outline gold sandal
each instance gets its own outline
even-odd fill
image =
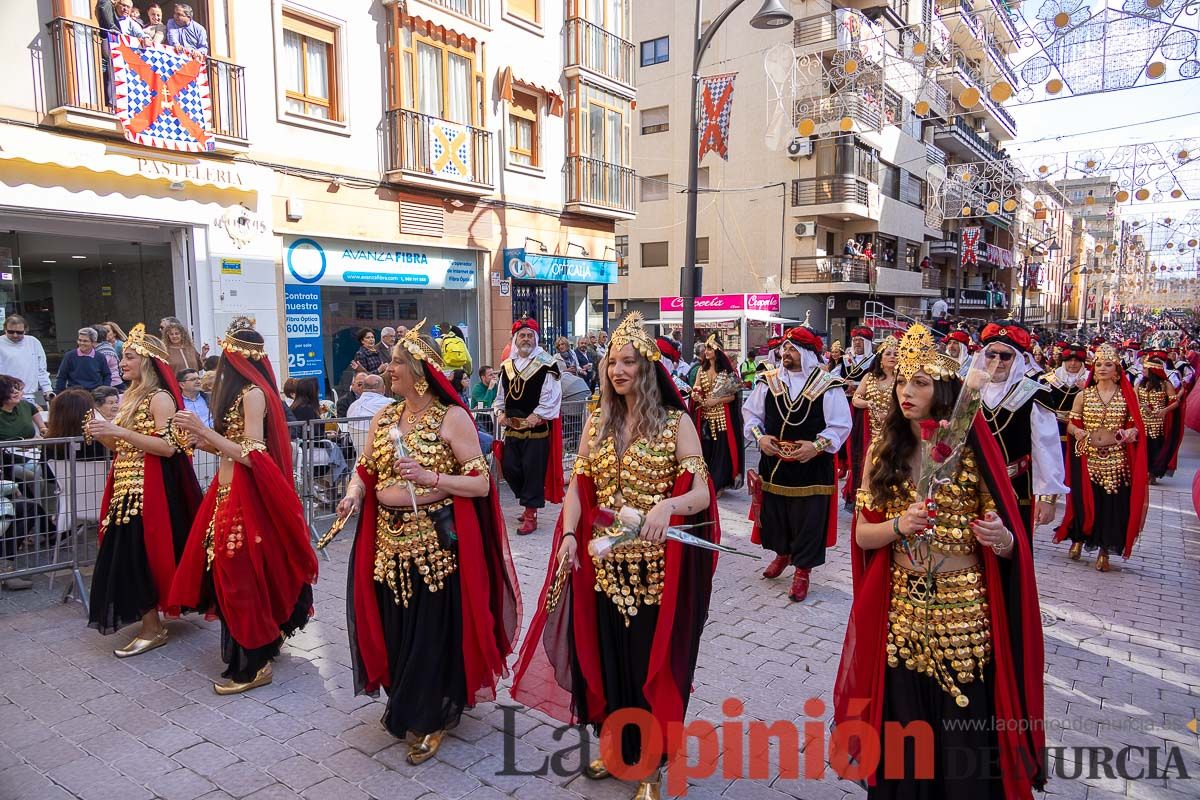
[[[136,637],[123,647],[113,650],[114,655],[118,658],[127,658],[142,654],[166,644],[168,640],[168,631],[164,626],[157,634],[150,638]]]
[[[445,734],[444,730],[420,737],[410,748],[407,757],[408,762],[414,766],[419,765],[436,755]]]
[[[224,696],[242,693],[261,686],[272,683],[273,676],[271,664],[267,663],[257,672],[253,679],[247,682],[236,682],[231,678],[219,683],[213,683],[213,690],[218,695]]]
[[[602,758],[598,758],[593,760],[584,768],[583,772],[585,777],[592,780],[602,780],[611,777],[611,773],[607,768]]]

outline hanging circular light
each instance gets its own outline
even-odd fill
[[[928,114],[930,110],[930,104],[926,101],[922,100],[917,102],[914,108],[917,115],[924,116]]]
[[[1038,170],[1039,174],[1047,174],[1049,171],[1049,166],[1044,164],[1043,165],[1039,165]]]
[[[1034,204],[1035,210],[1041,210],[1045,209],[1045,203],[1040,200],[1036,200]]]
[[[843,69],[845,73],[850,75],[854,74],[858,71],[859,67],[858,61],[854,59],[848,59],[845,63]]]
[[[1187,160],[1190,154],[1188,150],[1185,149],[1178,152],[1177,158],[1181,161]]]
[[[1198,240],[1194,238],[1193,239],[1189,239],[1187,243],[1189,248],[1196,248],[1198,244]]]
[[[1145,188],[1141,188],[1136,191],[1134,196],[1137,200],[1142,201],[1147,200],[1150,196],[1150,191]]]
[[[970,215],[972,210],[970,206],[964,205],[961,210],[961,216],[966,217],[972,216]]]
[[[1124,190],[1121,190],[1116,193],[1115,198],[1118,202],[1124,202],[1128,201],[1130,196],[1128,191]]]
[[[927,48],[924,42],[917,41],[919,42],[914,43],[912,50],[913,54],[917,56],[922,56],[926,53]]]
[[[1099,244],[1094,247],[1094,252],[1097,254],[1102,254],[1104,250],[1104,249],[1103,245],[1099,245]]]
[[[801,120],[797,126],[797,131],[800,136],[805,137],[811,136],[815,128],[815,121],[809,117]]]
[[[976,88],[970,86],[959,95],[959,101],[962,106],[969,109],[974,107],[979,104],[981,97],[980,91]]]
[[[1063,82],[1059,79],[1055,78],[1046,83],[1045,89],[1048,94],[1055,95],[1061,92],[1064,87]]]
[[[854,125],[854,121],[851,117],[847,116],[841,119],[839,123],[839,129],[843,132],[848,132],[852,130]]]
[[[1015,200],[1010,198],[1004,202],[1003,207],[1006,212],[1012,212],[1016,210],[1017,204]]]
[[[1070,14],[1066,12],[1059,12],[1054,16],[1053,21],[1055,27],[1060,29],[1065,28],[1070,24]]]
[[[1166,64],[1160,61],[1150,62],[1146,70],[1147,76],[1152,79],[1156,79],[1162,77],[1166,71]]]
[[[1005,81],[1001,80],[992,85],[989,91],[989,95],[994,102],[1003,103],[1012,97],[1013,93],[1013,89],[1012,85]]]
[[[1184,195],[1181,189],[1177,188],[1171,191],[1170,196],[1174,199],[1179,199]]]
[[[994,201],[989,201],[986,207],[989,214],[995,214],[999,212],[1000,206],[999,202],[992,200]]]

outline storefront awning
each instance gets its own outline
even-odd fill
[[[793,325],[799,325],[799,320],[774,316],[767,312],[751,310],[733,314],[726,312],[716,312],[696,311],[695,318],[698,323],[710,323],[739,321],[744,318],[750,321],[772,324]],[[665,311],[660,318],[643,320],[647,325],[679,324],[682,322],[682,312]]]
[[[42,130],[12,125],[0,125],[0,160],[17,161],[72,170],[85,170],[97,173],[108,173],[176,184],[214,187],[223,190],[256,194],[257,190],[252,182],[252,167],[242,164],[215,161],[176,154],[165,154],[122,143],[112,143],[63,135]]]

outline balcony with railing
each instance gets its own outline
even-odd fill
[[[868,219],[869,182],[864,179],[852,176],[831,176],[829,177],[798,179],[792,181],[791,190],[791,204],[793,208],[806,208],[805,213],[820,213],[811,209],[812,206],[822,206],[835,205],[843,207],[840,212],[847,216],[856,216],[862,219]]]
[[[965,0],[938,0],[938,15],[950,32],[952,40],[961,48],[974,51],[981,45],[981,27],[969,2]]]
[[[1017,77],[1008,60],[1004,53],[998,49],[994,43],[989,43],[987,50],[989,58],[999,71],[1005,80],[1015,89],[1018,85]]]
[[[476,22],[486,27],[491,25],[490,0],[421,0],[426,4],[447,10],[459,16]]]
[[[985,139],[959,116],[953,123],[939,125],[934,128],[934,138],[936,143],[946,151],[969,161],[995,161],[1004,160],[1007,156]]]
[[[53,123],[60,127],[119,135],[121,130],[112,102],[111,72],[107,36],[102,29],[73,19],[55,18],[47,24],[54,84],[47,87],[49,115]],[[230,154],[242,153],[248,149],[246,90],[243,67],[225,59],[210,55],[204,61],[212,107],[210,132],[216,152]]]
[[[791,259],[790,280],[792,284],[831,284],[843,291],[867,291],[870,283],[870,269],[867,261],[847,256],[796,256]]]
[[[446,189],[454,188],[466,194],[483,195],[491,192],[494,186],[493,169],[492,134],[487,130],[403,109],[396,109],[386,112],[384,128],[385,151],[384,155],[385,173],[392,179],[409,184]]]
[[[607,30],[587,20],[576,17],[567,19],[564,30],[565,53],[564,72],[569,77],[573,77],[583,70],[607,79],[623,86],[633,88],[634,44]]]
[[[615,219],[631,219],[636,215],[635,197],[637,178],[634,169],[583,156],[571,156],[566,159],[563,169],[567,210]]]

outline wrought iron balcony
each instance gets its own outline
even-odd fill
[[[868,284],[870,280],[870,270],[867,261],[847,256],[798,256],[791,259],[790,279],[792,283],[831,283]]]
[[[70,127],[119,132],[112,102],[111,73],[107,35],[104,30],[72,19],[56,18],[47,23],[53,69],[53,85],[47,88],[50,113],[75,111],[92,112],[90,121],[65,123]],[[210,133],[217,137],[217,152],[241,152],[248,141],[244,67],[216,56],[205,58],[212,108]]]
[[[868,202],[868,184],[865,180],[849,176],[833,176],[822,178],[798,179],[792,181],[791,203],[792,207],[830,204],[857,204],[865,206]]]
[[[397,173],[401,180],[425,184],[437,182],[444,186],[457,184],[477,194],[482,190],[490,191],[493,187],[493,160],[491,131],[403,109],[387,111],[385,119],[385,173]]]
[[[634,47],[632,43],[601,27],[581,18],[575,17],[567,20],[564,31],[565,43],[565,55],[564,68],[568,70],[574,68],[586,70],[632,88],[633,82]]]
[[[475,21],[485,26],[490,26],[491,22],[490,5],[490,0],[422,0],[427,4],[443,8],[464,17]]]
[[[566,159],[563,169],[567,204],[572,210],[617,218],[632,218],[635,213],[635,193],[637,186],[637,178],[634,169],[582,156],[573,156]]]

